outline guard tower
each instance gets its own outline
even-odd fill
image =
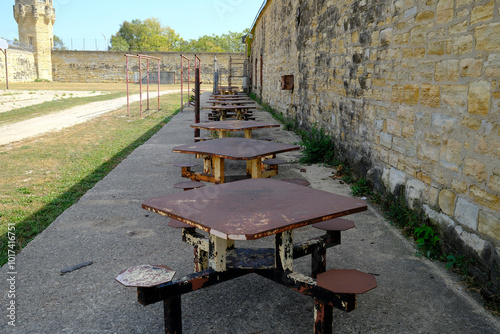
[[[52,0],[15,0],[14,11],[14,18],[18,24],[19,38],[19,42],[32,46],[35,53],[35,62],[37,69],[39,79],[52,80],[52,69],[51,54],[53,46],[53,25],[55,22],[55,10],[53,7]]]

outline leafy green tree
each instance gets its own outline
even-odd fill
[[[122,24],[118,32],[111,37],[111,50],[116,51],[174,51],[178,50],[182,42],[182,38],[170,27],[163,27],[158,18],[149,18],[143,21],[139,20],[134,20],[130,22],[126,21]]]
[[[140,20],[124,21],[119,30],[116,34],[111,36],[111,51],[170,51],[193,52],[223,52],[240,53],[245,51],[245,46],[242,42],[242,36],[248,33],[248,29],[240,33],[230,31],[226,34],[209,36],[205,35],[196,40],[192,39],[188,41],[185,40],[171,28],[167,26],[163,27],[158,18],[149,18],[143,21]]]
[[[64,44],[61,38],[55,35],[53,37],[53,49],[56,50],[67,50],[67,48]]]
[[[191,40],[183,46],[183,51],[200,52],[221,52],[240,53],[245,51],[245,44],[242,43],[242,37],[248,33],[248,29],[246,29],[240,33],[230,31],[226,34],[218,35],[213,34],[212,36],[204,35],[197,39],[199,40]]]

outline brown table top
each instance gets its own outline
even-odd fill
[[[241,98],[249,98],[248,96],[244,94],[226,95],[217,94],[215,95],[211,95],[210,97],[214,98],[218,98],[225,99],[225,98],[229,99],[234,98],[232,99]]]
[[[367,205],[363,200],[342,196],[273,179],[250,179],[218,185],[205,187],[184,192],[167,195],[147,200],[142,204],[143,208],[181,221],[222,238],[236,240],[252,240],[326,220],[367,210]]]
[[[224,89],[236,89],[239,87],[237,86],[220,86],[217,88]]]
[[[206,102],[211,103],[225,103],[223,104],[232,103],[254,103],[256,102],[250,99],[210,99]]]
[[[191,124],[191,127],[209,130],[239,131],[250,129],[267,128],[274,127],[278,127],[281,125],[274,123],[269,123],[256,121],[230,120],[224,121],[219,121]]]
[[[250,109],[255,108],[255,105],[219,105],[215,106],[207,106],[203,108],[205,109],[224,110],[231,110],[246,109]]]
[[[178,146],[173,148],[173,152],[178,153],[200,154],[235,160],[250,160],[266,156],[290,151],[299,150],[300,146],[267,141],[234,137],[227,138],[222,138],[199,142]]]

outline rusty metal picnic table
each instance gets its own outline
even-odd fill
[[[173,148],[173,152],[194,154],[203,156],[204,162],[204,173],[197,173],[183,167],[182,176],[189,178],[194,181],[202,181],[216,183],[225,183],[225,159],[240,160],[247,160],[247,174],[254,178],[265,178],[273,176],[278,173],[278,169],[262,170],[262,158],[290,151],[299,150],[300,146],[245,138],[229,137],[199,142],[178,146]]]
[[[219,89],[223,96],[224,95],[228,95],[235,94],[238,90],[239,88],[236,86],[220,86]]]
[[[216,105],[245,105],[250,104],[254,106],[258,106],[257,105],[254,100],[248,99],[210,99],[206,102],[210,103],[215,106]]]
[[[210,98],[219,99],[232,99],[249,98],[248,95],[239,93],[240,94],[228,95],[214,94],[210,95]]]
[[[356,295],[377,287],[374,276],[354,270],[335,269],[327,271],[322,263],[326,261],[326,248],[340,244],[340,233],[326,234],[294,245],[293,232],[296,228],[367,210],[366,203],[359,199],[342,196],[272,179],[252,179],[171,194],[145,201],[142,208],[187,224],[183,231],[183,240],[192,245],[205,256],[195,256],[196,272],[155,286],[138,287],[138,302],[144,305],[164,301],[165,333],[182,333],[181,295],[251,273],[255,273],[315,299],[315,333],[332,333],[333,308],[349,311],[356,309]],[[275,248],[247,249],[236,247],[235,240],[252,240],[275,235]],[[293,259],[312,254],[312,276],[294,272]],[[195,230],[207,231],[208,237]],[[318,254],[325,254],[324,258],[318,259]],[[314,272],[318,267],[323,269]]]
[[[219,138],[227,137],[227,132],[238,131],[245,131],[245,138],[252,139],[252,130],[255,129],[276,127],[280,127],[280,125],[275,123],[270,123],[255,121],[229,120],[225,121],[220,121],[200,123],[196,123],[191,125],[191,127],[196,128],[203,129],[211,131],[219,131]]]
[[[250,106],[246,105],[219,105],[215,106],[206,106],[205,109],[212,109],[217,115],[220,119],[221,121],[226,119],[227,117],[227,112],[230,111],[235,111],[237,119],[242,120],[246,111],[247,111],[256,107],[254,105]]]

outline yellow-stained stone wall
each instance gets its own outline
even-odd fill
[[[452,251],[470,252],[489,268],[492,281],[497,283],[500,239],[500,0],[365,0],[361,1],[335,0],[269,0],[254,25],[251,44],[252,90],[275,109],[295,119],[306,128],[317,122],[335,138],[339,155],[379,189],[385,188],[397,194],[404,189],[410,207],[423,210],[432,221],[441,225],[444,237]],[[294,91],[280,90],[281,75],[294,75]]]
[[[35,52],[35,57],[38,79],[52,80],[52,75],[51,52],[53,45],[53,25],[55,22],[55,10],[52,6],[52,0],[16,0],[13,7],[15,20],[18,24],[19,37],[19,41],[33,47]]]
[[[124,52],[95,51],[58,51],[54,50],[52,53],[52,73],[54,81],[71,82],[126,82],[126,58]],[[216,57],[221,71],[223,84],[227,84],[229,57],[236,59],[244,59],[244,54],[222,53],[195,53],[201,59],[201,80],[205,83],[212,83],[214,78],[214,57]],[[161,63],[160,67],[161,71],[175,71],[177,81],[180,77],[181,61],[180,53],[176,52],[141,52],[141,54],[155,57],[161,59]],[[129,70],[130,80],[134,80],[133,72],[139,72],[139,63],[137,58],[129,58]],[[194,80],[194,71],[193,73],[195,54],[193,53],[181,53],[190,60],[191,72],[191,80]],[[150,69],[157,69],[157,60],[150,60]],[[184,59],[184,75],[186,81],[187,79],[187,61]],[[146,63],[143,59],[142,64],[142,70],[146,71]],[[235,77],[236,84],[241,85],[241,79]],[[142,77],[146,76],[144,71]],[[234,67],[241,67],[241,64]]]
[[[37,77],[37,71],[35,65],[35,57],[33,52],[14,49],[7,49],[7,61],[8,67],[9,83],[14,82],[21,82],[34,81]],[[6,73],[5,68],[5,57],[3,53],[4,52],[0,52],[0,82],[5,83],[5,77]],[[0,86],[0,90],[4,88]]]

